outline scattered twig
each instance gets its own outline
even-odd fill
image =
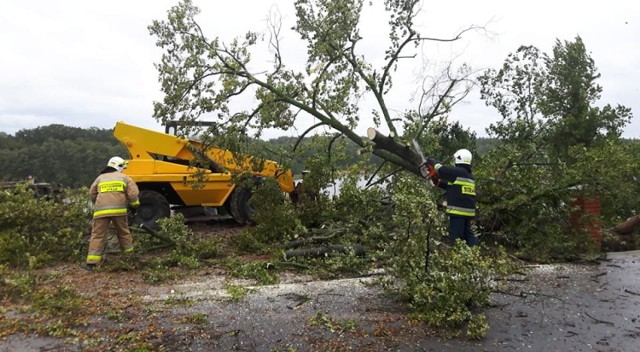
[[[168,243],[166,244],[161,244],[147,248],[147,251],[150,252],[161,249],[170,248],[176,246],[173,244]]]
[[[556,299],[560,301],[564,301],[560,297],[552,295],[545,294],[534,292],[529,291],[529,292],[522,291],[519,293],[513,293],[505,291],[499,290],[492,290],[491,292],[499,294],[507,295],[516,297],[527,298],[530,296],[539,297],[544,297],[549,298]]]
[[[607,266],[612,267],[623,268],[619,265],[613,264],[607,264]]]
[[[615,324],[611,322],[602,320],[595,318],[587,313],[585,312],[584,314],[595,321],[596,323],[600,323],[609,325],[614,326]]]
[[[313,267],[311,266],[300,263],[292,262],[278,262],[278,265],[286,266],[290,266],[299,269],[305,270],[309,270]]]
[[[309,296],[296,294],[297,293],[288,293],[290,294],[279,295],[291,300],[295,302],[295,304],[293,305],[289,305],[285,306],[289,309],[296,310],[301,306],[308,302],[312,301],[312,300]]]
[[[518,294],[505,291],[499,290],[492,290],[491,292],[504,295],[516,297],[524,297],[521,292]]]
[[[510,278],[495,278],[492,280],[496,281],[500,281],[515,282],[527,282],[530,280],[526,278],[522,279]]]
[[[363,256],[366,252],[364,248],[360,245],[356,244],[353,245],[334,245],[319,247],[297,250],[289,251],[284,254],[285,259],[303,256],[304,257],[320,257],[332,255],[336,253],[348,253],[352,250],[356,256]]]
[[[320,236],[297,240],[291,241],[281,246],[281,248],[285,249],[289,249],[298,248],[308,244],[312,244],[325,243],[336,237],[336,235],[341,231],[337,231],[327,236]]]
[[[627,289],[625,289],[624,292],[631,294],[640,296],[640,293],[635,292]]]

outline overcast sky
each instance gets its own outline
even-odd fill
[[[152,118],[152,102],[162,98],[154,66],[161,54],[147,28],[154,19],[164,19],[168,10],[178,0],[119,0],[103,1],[81,0],[0,0],[0,131],[12,134],[19,130],[54,124],[81,127],[112,128],[118,120],[157,130],[164,129]],[[454,57],[457,63],[465,62],[477,69],[500,66],[508,54],[515,51],[520,45],[533,45],[549,54],[556,40],[574,40],[577,35],[581,36],[602,77],[598,82],[604,89],[600,104],[623,105],[631,108],[636,115],[640,113],[640,3],[632,0],[611,0],[607,2],[544,0],[534,2],[486,0],[451,0],[425,3],[418,24],[419,31],[425,36],[446,37],[470,25],[485,25],[494,35],[468,34],[458,43],[425,48],[430,57],[444,59]],[[193,0],[203,10],[198,19],[208,37],[230,38],[243,35],[247,30],[264,31],[269,11],[277,10],[283,16],[284,30],[294,24],[293,0],[250,0],[216,1]],[[453,110],[452,117],[482,136],[486,127],[497,119],[496,112],[477,98],[477,91]],[[395,112],[412,107],[409,97],[416,88],[413,75],[422,63],[404,61],[406,76],[397,80],[390,106]],[[286,60],[295,62],[304,50],[295,32],[285,32],[282,37]],[[362,47],[374,46],[376,37],[385,35],[377,21],[374,14],[366,18],[361,34],[368,40]],[[640,139],[640,124],[636,116],[622,136]],[[372,125],[365,120],[358,129],[361,134]]]

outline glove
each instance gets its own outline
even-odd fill
[[[425,161],[420,167],[420,172],[422,176],[426,178],[430,176],[430,172],[431,166]]]
[[[439,161],[432,157],[428,157],[426,161],[426,163],[432,166],[432,167],[439,163]]]

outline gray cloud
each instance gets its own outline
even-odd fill
[[[10,1],[0,1],[0,47],[4,48],[0,60],[0,131],[10,133],[23,129],[56,123],[79,127],[112,128],[116,121],[121,120],[149,128],[162,129],[152,118],[152,102],[161,98],[154,65],[161,55],[147,29],[153,19],[165,19],[167,10],[178,2],[166,0],[109,1],[51,0]],[[477,33],[467,35],[460,43],[428,46],[423,49],[429,57],[444,61],[455,56],[458,63],[467,62],[477,69],[500,66],[508,53],[515,51],[519,45],[534,45],[545,51],[550,51],[556,39],[571,40],[578,34],[582,37],[603,78],[598,82],[604,87],[602,103],[622,104],[637,112],[640,107],[640,47],[636,45],[640,32],[640,6],[632,1],[615,1],[605,6],[592,6],[570,2],[542,0],[527,8],[517,1],[488,0],[484,1],[460,0],[452,2],[425,2],[419,28],[425,35],[445,37],[471,24],[486,25],[496,36],[488,37]],[[267,12],[277,4],[284,19],[283,30],[290,28],[293,22],[292,1],[239,0],[234,2],[196,1],[202,9],[200,20],[207,34],[227,39],[241,35],[249,29],[261,31],[266,28]],[[487,125],[497,119],[496,112],[487,107],[473,94],[466,103],[455,108],[451,116],[482,135]],[[411,106],[410,97],[415,88],[409,88],[416,82],[410,77],[396,79],[391,106],[396,111],[402,111]],[[295,33],[284,32],[283,43],[289,47],[287,60],[301,64],[299,38]],[[640,124],[636,118],[624,133],[626,137],[640,137]],[[377,29],[370,29],[376,36],[362,43],[362,48],[374,48],[375,41],[385,34]],[[417,70],[410,67],[405,72],[409,76]],[[366,23],[375,26],[378,21],[369,19]],[[365,121],[359,129],[363,132],[368,126]],[[367,29],[361,31],[367,37]]]

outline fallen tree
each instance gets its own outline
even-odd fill
[[[639,229],[640,229],[640,215],[636,215],[630,218],[625,221],[620,223],[610,230],[618,235],[625,236],[631,235]]]

